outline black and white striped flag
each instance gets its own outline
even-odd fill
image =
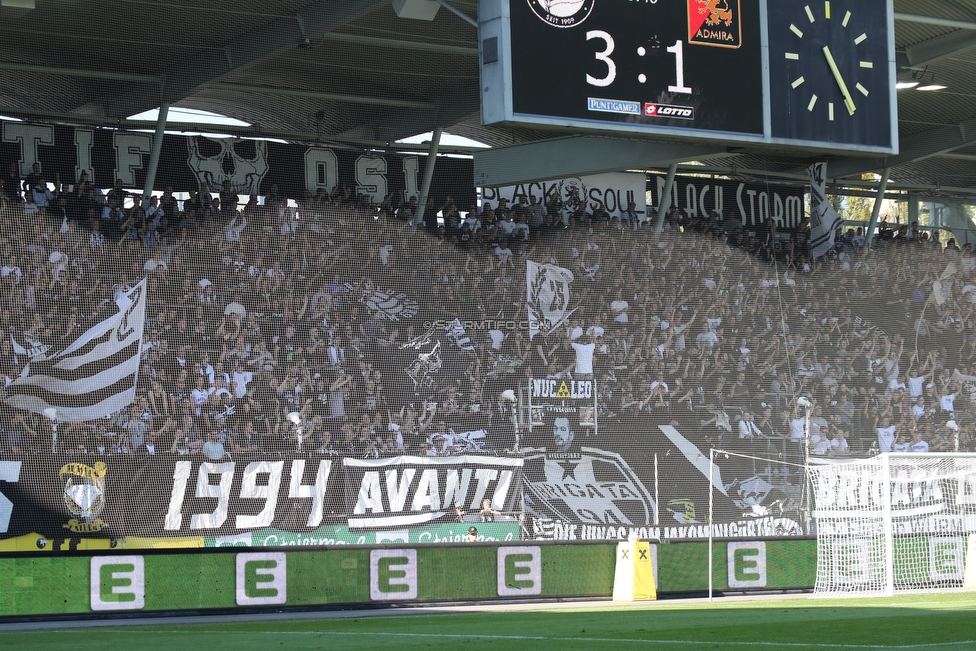
[[[20,377],[7,386],[7,405],[41,414],[53,407],[59,421],[83,421],[102,417],[130,405],[134,400],[140,362],[146,299],[146,281],[144,280],[132,289],[117,296],[118,313],[94,326],[61,351],[53,354],[43,353],[32,358]]]
[[[811,211],[810,215],[811,225],[811,254],[814,259],[823,256],[834,246],[836,231],[843,223],[826,196],[826,184],[827,162],[811,165],[807,170],[810,178],[811,188]]]

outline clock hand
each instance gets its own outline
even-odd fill
[[[850,115],[853,115],[856,109],[853,99],[835,62],[829,49],[826,45],[823,50],[829,66],[844,98],[844,101]]]

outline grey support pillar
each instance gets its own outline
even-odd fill
[[[147,172],[143,197],[143,207],[145,208],[148,204],[149,198],[154,188],[155,180],[164,136],[168,113],[169,104],[164,102],[160,105],[159,110],[151,153],[149,165]]]
[[[425,167],[417,210],[413,223],[418,226],[422,224],[427,202],[438,150],[442,131],[441,127],[436,127],[433,132],[427,162]]]
[[[677,168],[677,164],[671,164],[668,169],[666,181],[662,195],[660,199],[657,217],[654,228],[655,234],[660,234],[663,230],[663,226],[666,215],[670,208],[671,197]]]
[[[883,171],[873,209],[872,214],[867,233],[865,235],[865,251],[869,251],[874,236],[874,232],[878,224],[881,207],[884,197],[889,179],[891,168],[886,166]]]
[[[908,192],[908,220],[909,224],[919,220],[919,200],[917,192]]]

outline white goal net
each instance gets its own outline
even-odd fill
[[[943,590],[963,587],[966,563],[967,538],[976,531],[976,454],[884,454],[867,460],[809,468],[815,504],[818,545],[818,563],[815,593],[827,595],[891,595],[901,591]]]

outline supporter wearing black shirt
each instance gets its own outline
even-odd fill
[[[35,162],[32,167],[32,171],[26,176],[23,182],[23,189],[26,193],[30,193],[38,183],[43,180],[43,175],[41,174],[40,163]]]
[[[18,203],[22,200],[21,189],[21,178],[16,161],[9,164],[8,171],[4,179],[4,192],[6,197],[13,202]]]

